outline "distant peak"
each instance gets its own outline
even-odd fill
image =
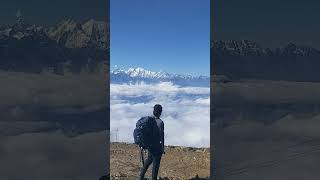
[[[17,10],[16,15],[17,18],[19,18],[23,16],[21,10],[19,10],[21,9]]]
[[[143,71],[149,71],[145,69],[140,67],[132,67],[128,69],[129,72],[134,71],[142,72]]]

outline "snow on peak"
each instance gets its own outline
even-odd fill
[[[149,78],[156,79],[165,79],[180,78],[187,79],[204,78],[204,79],[209,77],[203,76],[199,76],[197,77],[189,75],[171,74],[168,73],[162,70],[158,71],[158,72],[147,70],[143,68],[139,67],[131,67],[126,70],[119,68],[116,64],[113,69],[112,67],[111,74],[117,74],[122,73],[127,75],[131,77]]]
[[[156,72],[144,69],[145,68],[137,67],[131,67],[125,70],[118,67],[119,66],[113,66],[115,67],[111,68],[110,75],[112,84],[113,83],[118,83],[122,84],[123,83],[128,83],[143,82],[147,83],[166,82],[171,82],[178,85],[187,86],[209,86],[209,82],[210,78],[205,76],[194,76],[188,75],[170,74],[164,71],[160,71]]]
[[[133,77],[137,77],[152,78],[158,78],[160,74],[157,72],[150,71],[140,67],[135,67],[137,68],[129,68],[129,69],[125,71],[129,76]]]

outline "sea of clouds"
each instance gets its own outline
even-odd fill
[[[182,87],[169,82],[162,82],[157,84],[147,84],[143,83],[131,84],[110,84],[110,100],[111,116],[110,121],[111,141],[127,142],[132,143],[133,141],[133,130],[138,119],[143,116],[152,115],[154,104],[161,104],[163,107],[163,113],[161,117],[165,125],[165,145],[200,147],[210,147],[210,87]]]
[[[92,74],[86,73],[65,75],[63,76],[50,73],[38,74],[0,71],[0,112],[1,116],[0,121],[0,180],[19,180],[24,179],[41,180],[45,179],[52,180],[68,180],[73,179],[80,180],[97,179],[108,172],[109,131],[107,125],[108,118],[107,114],[109,97],[106,92],[107,88],[104,76],[100,74]],[[75,124],[78,127],[77,132],[82,132],[71,138],[66,135],[63,130],[69,131],[69,126],[60,127],[56,125],[56,121]],[[94,132],[91,125],[97,123],[101,128]],[[106,113],[96,113],[99,111],[106,111]]]

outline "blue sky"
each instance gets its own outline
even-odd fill
[[[111,0],[110,9],[111,66],[117,65],[124,68],[131,67],[143,67],[147,69],[155,71],[162,70],[172,73],[199,75],[209,75],[210,69],[210,0],[115,0]]]

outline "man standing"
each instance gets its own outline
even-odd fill
[[[164,124],[162,120],[160,118],[162,111],[162,106],[158,104],[157,103],[154,107],[153,114],[153,118],[156,122],[158,130],[158,131],[160,134],[160,140],[159,142],[155,142],[153,146],[149,148],[148,149],[148,157],[145,162],[140,174],[140,180],[144,180],[145,174],[149,166],[153,163],[152,176],[152,180],[157,180],[158,171],[160,166],[160,162],[161,160],[162,154],[165,154],[164,147]]]

